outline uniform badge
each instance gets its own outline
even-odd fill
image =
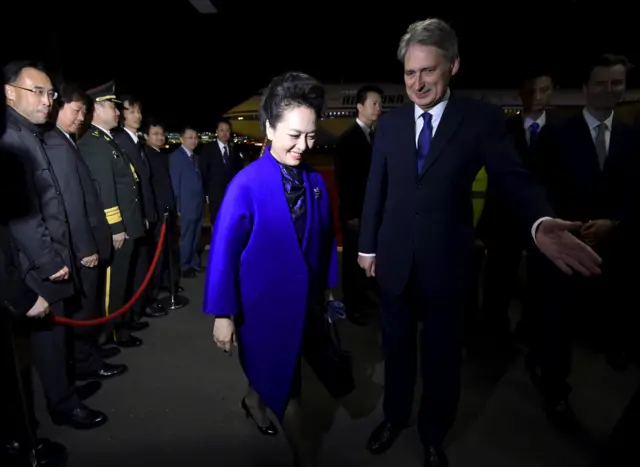
[[[314,195],[315,199],[320,199],[322,193],[319,187],[315,187],[313,190]]]
[[[112,154],[114,159],[118,159],[119,158],[119,154],[115,151],[112,151]]]

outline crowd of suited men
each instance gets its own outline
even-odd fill
[[[81,430],[97,428],[109,420],[105,413],[84,403],[102,387],[102,381],[126,374],[128,367],[117,362],[123,348],[136,348],[144,344],[137,334],[149,326],[148,318],[160,318],[168,312],[157,299],[163,290],[181,292],[180,278],[192,278],[202,271],[200,236],[206,203],[214,220],[228,181],[242,168],[241,154],[231,144],[231,127],[228,121],[218,122],[218,139],[195,154],[199,134],[189,126],[180,131],[181,146],[170,154],[163,152],[166,144],[164,125],[152,119],[142,120],[142,103],[130,96],[116,97],[113,82],[85,92],[71,82],[54,83],[40,64],[18,60],[4,67],[4,133],[0,139],[2,207],[2,335],[3,390],[0,417],[2,432],[2,465],[32,465],[65,466],[67,454],[62,445],[36,437],[38,422],[35,416],[29,360],[37,371],[52,422]],[[111,315],[125,306],[144,283],[165,222],[178,241],[165,244],[151,281],[129,309],[101,326],[56,326],[54,316],[84,321]],[[5,383],[5,375],[13,374],[21,384]],[[170,254],[175,265],[170,272]]]

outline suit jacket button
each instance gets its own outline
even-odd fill
[[[419,215],[419,213],[418,212],[414,212],[414,217],[418,217]]]
[[[420,189],[421,187],[421,185],[420,184],[416,184],[415,187],[416,189]]]

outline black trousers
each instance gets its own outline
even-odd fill
[[[516,288],[519,269],[523,258],[522,246],[518,243],[504,239],[504,241],[498,241],[487,248],[486,258],[484,270],[482,313],[484,320],[484,330],[487,335],[503,338],[509,334],[511,327],[509,316],[510,305]]]
[[[78,294],[76,302],[77,307],[70,316],[74,319],[84,321],[95,319],[101,317],[102,302],[104,294],[106,267],[100,264],[94,268],[89,268],[79,265],[77,271],[81,289]],[[72,327],[73,345],[74,367],[76,372],[82,373],[96,371],[102,368],[103,361],[99,353],[99,337],[104,326],[94,326],[90,327]]]
[[[343,224],[342,229],[343,248],[342,267],[343,299],[348,315],[352,312],[362,312],[369,304],[369,299],[366,293],[374,287],[374,281],[366,277],[366,273],[358,264],[358,231]]]
[[[616,307],[610,302],[609,283],[612,271],[605,269],[606,259],[603,265],[602,276],[587,278],[575,273],[569,277],[540,253],[535,253],[529,256],[532,285],[537,292],[535,312],[531,313],[530,319],[531,329],[529,363],[540,368],[541,373],[542,395],[551,402],[556,402],[568,396],[572,389],[567,380],[571,371],[573,339],[578,335],[588,344],[597,346],[604,343],[610,319],[610,310]]]
[[[18,332],[10,323],[11,317],[9,313],[4,310],[0,309],[0,371],[2,375],[2,382],[0,386],[0,442],[15,441],[29,445],[35,434],[37,423],[35,416],[33,390],[31,374],[32,369],[27,363],[28,334]]]
[[[174,277],[175,286],[179,286],[180,277],[179,254],[179,238],[175,215],[169,215],[167,222],[167,229],[165,235],[163,249],[154,274],[154,297],[161,288],[170,288],[171,277]],[[156,224],[154,235],[154,244],[157,248],[161,230],[163,224]],[[171,263],[173,263],[173,271],[171,271]],[[152,254],[152,258],[155,251],[155,247]]]
[[[406,425],[410,417],[417,374],[417,348],[419,339],[421,350],[421,366],[423,389],[418,420],[418,430],[424,445],[440,446],[454,423],[460,394],[460,376],[462,360],[463,315],[468,300],[466,294],[471,278],[470,276],[458,293],[443,293],[447,296],[428,295],[424,287],[413,274],[405,291],[401,294],[388,293],[381,284],[381,317],[383,348],[385,363],[385,390],[383,408],[386,420],[399,427]],[[418,338],[418,320],[422,321],[423,325]]]
[[[635,467],[640,465],[640,454],[637,448],[637,442],[640,437],[640,387],[639,387],[625,408],[620,418],[614,427],[610,435],[607,445],[602,454],[599,460],[593,467]]]
[[[144,237],[135,240],[133,256],[132,260],[133,264],[133,273],[131,294],[135,293],[143,284],[148,271],[150,267],[155,250],[156,243],[155,232],[156,227],[154,223],[145,233]],[[133,319],[137,321],[141,319],[146,308],[152,304],[153,298],[153,285],[151,282],[144,290],[132,307]]]
[[[71,382],[69,373],[68,344],[68,330],[65,326],[55,325],[54,320],[54,315],[65,316],[65,303],[60,302],[50,305],[51,312],[42,319],[35,319],[23,320],[21,332],[30,332],[30,348],[32,361],[43,387],[48,409],[52,413],[65,413],[79,407],[80,401]]]
[[[119,250],[115,250],[112,262],[105,272],[104,303],[104,309],[107,316],[120,309],[129,300],[133,288],[134,266],[134,254],[136,247],[136,240],[131,239],[127,239]],[[127,312],[111,321],[111,325],[115,331],[117,331],[128,328],[133,321],[133,313],[130,308]]]

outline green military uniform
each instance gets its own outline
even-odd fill
[[[136,240],[144,236],[145,229],[141,205],[138,177],[127,155],[119,147],[108,131],[93,124],[77,143],[80,153],[91,172],[101,198],[106,218],[111,228],[112,235],[126,233],[127,237],[122,247],[114,252],[110,267],[106,270],[105,285],[105,314],[108,315],[121,308],[130,298],[135,291],[132,290],[133,274],[132,260],[134,253]],[[120,343],[130,338],[128,329],[134,320],[131,311],[114,320],[115,340]],[[118,102],[111,84],[88,93],[95,103],[108,101]]]

